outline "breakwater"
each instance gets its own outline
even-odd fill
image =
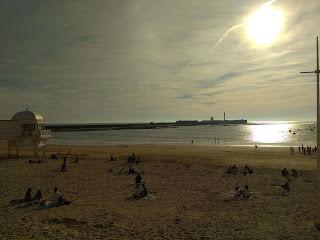
[[[240,119],[242,120],[224,120],[202,121],[186,121],[166,122],[162,122],[156,123],[152,122],[148,123],[125,123],[103,124],[47,124],[45,128],[54,132],[77,131],[92,131],[111,130],[134,129],[146,129],[169,128],[175,128],[181,126],[187,126],[210,125],[228,125],[243,124],[247,124],[247,120]]]

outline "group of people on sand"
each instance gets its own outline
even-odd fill
[[[41,158],[38,157],[37,160],[33,159],[34,160],[30,159],[29,158],[28,163],[39,163],[37,164],[41,163],[45,163],[44,162]]]
[[[67,205],[71,204],[71,202],[63,198],[63,197],[58,191],[57,187],[55,187],[53,192],[51,194],[49,199],[44,198],[42,194],[41,190],[38,190],[34,196],[32,196],[32,188],[28,188],[25,194],[24,199],[22,199],[22,201],[17,200],[13,200],[10,202],[11,204],[18,203],[27,203],[32,204],[39,205],[43,207],[56,207],[60,206]]]
[[[145,183],[142,182],[142,178],[139,172],[135,170],[135,165],[138,165],[140,162],[140,157],[137,157],[135,153],[132,153],[132,154],[128,156],[127,161],[128,170],[126,172],[125,168],[121,168],[118,173],[118,174],[122,174],[135,175],[134,181],[134,185],[135,187],[134,192],[132,195],[133,198],[142,198],[148,195],[148,191]],[[115,157],[111,156],[110,159],[110,161],[114,161]]]
[[[300,144],[297,149],[298,151],[298,153],[305,155],[309,155],[309,156],[317,153],[317,146],[312,147],[310,146],[305,147],[302,143],[300,147]],[[290,151],[293,155],[294,151],[294,147],[291,146],[290,149]]]
[[[240,174],[245,175],[252,174],[253,172],[253,171],[246,163],[244,167],[242,170],[239,170],[237,166],[238,165],[233,165],[229,166],[226,172],[228,174],[235,174],[242,173]]]
[[[281,171],[282,176],[285,177],[291,176],[296,177],[298,177],[299,173],[301,176],[303,173],[300,169],[299,172],[295,169],[292,169],[290,174],[288,170],[286,169],[288,168],[283,168]]]
[[[135,171],[134,166],[133,167],[134,163],[136,165],[140,163],[140,158],[135,155],[137,154],[133,153],[127,158],[127,163],[129,164],[128,168],[129,166],[128,174],[137,174],[134,180],[135,184],[135,191],[133,195],[134,198],[142,198],[148,195],[148,191],[146,187],[145,183],[142,182],[142,178],[139,172]]]
[[[298,177],[298,176],[303,174],[304,173],[300,170],[292,169],[290,173],[287,169],[288,168],[284,168],[281,170],[281,174],[282,176],[287,178],[287,180],[284,184],[276,185],[282,187],[285,191],[289,192],[290,190],[290,182],[293,180],[288,177],[290,176],[294,177]]]
[[[277,184],[274,186],[279,186],[285,190],[287,192],[291,191],[290,190],[290,182],[292,182],[292,179],[288,178],[291,176],[294,177],[298,177],[299,173],[301,175],[304,173],[301,170],[297,171],[296,169],[292,169],[290,172],[286,169],[288,168],[284,168],[281,170],[281,174],[282,176],[287,178],[286,182],[282,184]]]

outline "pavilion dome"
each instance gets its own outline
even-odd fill
[[[44,121],[44,120],[43,116],[37,113],[35,113],[31,111],[28,110],[28,108],[24,111],[22,111],[17,113],[12,116],[11,120],[27,120],[40,121]]]

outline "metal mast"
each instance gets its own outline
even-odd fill
[[[303,72],[299,72],[303,74],[306,73],[316,73],[317,77],[317,148],[320,146],[320,136],[319,131],[320,133],[319,110],[319,77],[320,73],[319,66],[319,38],[318,36],[316,40],[317,48],[317,68],[315,71]],[[318,148],[317,150],[317,181],[318,193],[320,194],[319,192],[320,188],[320,166],[319,157],[319,153]]]

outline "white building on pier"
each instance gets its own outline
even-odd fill
[[[19,112],[12,116],[11,120],[0,120],[0,140],[4,140],[8,142],[8,153],[9,157],[12,157],[12,150],[16,150],[15,156],[20,157],[21,151],[22,146],[33,146],[33,154],[36,158],[40,149],[42,149],[43,155],[45,155],[45,146],[48,138],[51,137],[51,130],[45,130],[44,119],[40,114],[27,110]]]

